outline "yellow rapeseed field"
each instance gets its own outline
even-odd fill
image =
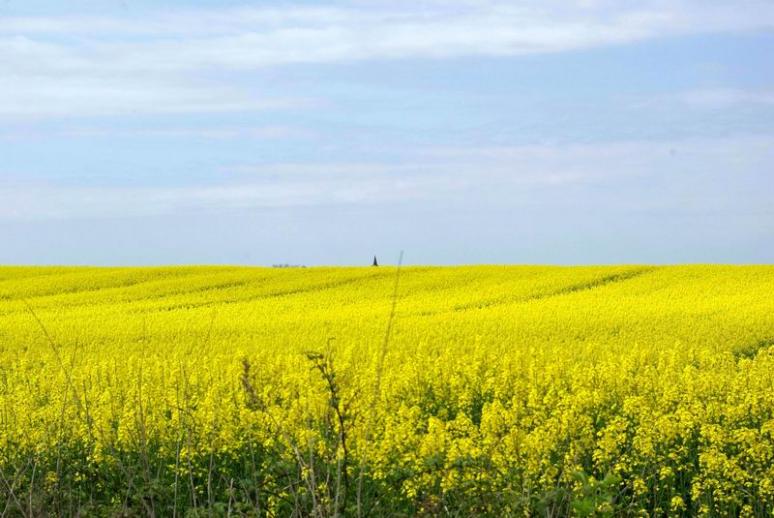
[[[774,266],[579,267],[481,266],[393,268],[262,268],[222,267],[112,268],[0,267],[0,511],[10,516],[68,515],[467,516],[663,515],[770,516],[774,510]]]

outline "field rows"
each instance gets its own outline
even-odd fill
[[[349,515],[638,515],[687,514],[769,516],[774,505],[774,267],[691,266],[633,267],[405,267],[400,273],[397,298],[393,299],[396,268],[309,268],[179,267],[157,268],[0,268],[0,508],[13,515],[66,514],[170,514]],[[393,301],[394,319],[386,336]]]

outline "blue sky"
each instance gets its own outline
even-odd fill
[[[403,249],[408,263],[662,263],[699,262],[772,263],[774,259],[774,3],[768,1],[497,1],[450,0],[315,2],[72,0],[67,2],[3,0],[0,11],[0,263],[69,264],[275,263],[314,264],[368,264],[374,253],[388,263]]]

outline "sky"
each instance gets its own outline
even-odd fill
[[[0,264],[145,265],[149,264],[368,265],[376,254],[382,263],[395,262],[401,250],[409,264],[774,263],[774,3],[770,0],[526,0],[298,1],[0,0]]]

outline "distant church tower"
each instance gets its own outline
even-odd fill
[[[376,267],[379,266],[377,261],[377,257],[375,255],[373,261],[372,266]]]

